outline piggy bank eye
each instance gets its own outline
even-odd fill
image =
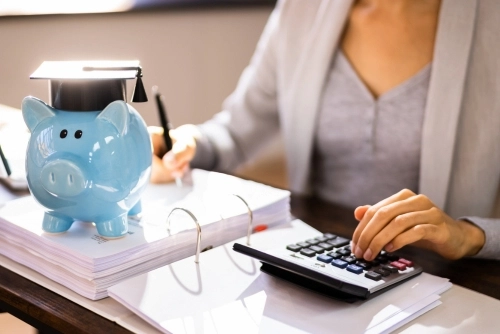
[[[77,130],[74,135],[76,139],[77,139],[81,138],[83,133],[82,132],[81,130]]]
[[[68,131],[65,129],[63,129],[60,133],[60,138],[65,138],[67,135]]]

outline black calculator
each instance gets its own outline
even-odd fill
[[[422,268],[409,259],[403,258],[394,253],[380,252],[372,262],[358,259],[352,254],[349,239],[329,233],[325,233],[316,237],[264,251],[237,243],[233,244],[233,250],[254,258],[262,262],[261,271],[314,291],[336,299],[352,302],[371,298],[398,285],[422,272]]]

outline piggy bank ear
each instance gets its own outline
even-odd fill
[[[112,124],[118,131],[122,136],[127,132],[127,128],[129,120],[129,111],[127,105],[124,101],[114,101],[107,106],[97,117],[97,119],[103,120],[108,122]]]
[[[47,118],[52,117],[56,115],[52,108],[42,101],[34,97],[28,96],[23,99],[22,104],[22,112],[24,120],[31,133],[35,127],[43,120]]]

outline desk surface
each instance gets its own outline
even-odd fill
[[[20,276],[5,268],[0,267],[0,308],[14,315],[44,332],[94,333],[99,332],[130,333],[126,329],[62,297],[55,293],[36,284],[31,281]],[[455,261],[444,260],[431,252],[412,247],[408,247],[398,252],[420,263],[426,272],[439,276],[449,278],[452,283],[474,290],[500,300],[500,265],[498,261],[466,259]],[[317,199],[292,196],[292,214],[301,219],[322,232],[330,232],[348,237],[352,235],[356,225],[352,211]]]

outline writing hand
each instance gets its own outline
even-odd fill
[[[387,198],[372,206],[367,205],[356,208],[355,217],[359,222],[352,239],[353,245],[353,251],[356,257],[372,261],[382,249],[391,252],[409,244],[414,244],[420,247],[430,249],[449,259],[455,259],[476,254],[483,247],[485,240],[484,232],[477,226],[465,221],[455,220],[434,205],[430,199],[424,195],[418,195],[409,190],[405,189]]]
[[[200,135],[196,126],[188,124],[175,129],[170,130],[169,134],[173,143],[172,150],[165,153],[166,149],[163,137],[163,129],[160,127],[148,127],[152,142],[153,148],[153,153],[152,172],[150,181],[153,183],[161,183],[170,182],[179,177],[182,177],[189,168],[189,164],[196,152],[196,140]]]

